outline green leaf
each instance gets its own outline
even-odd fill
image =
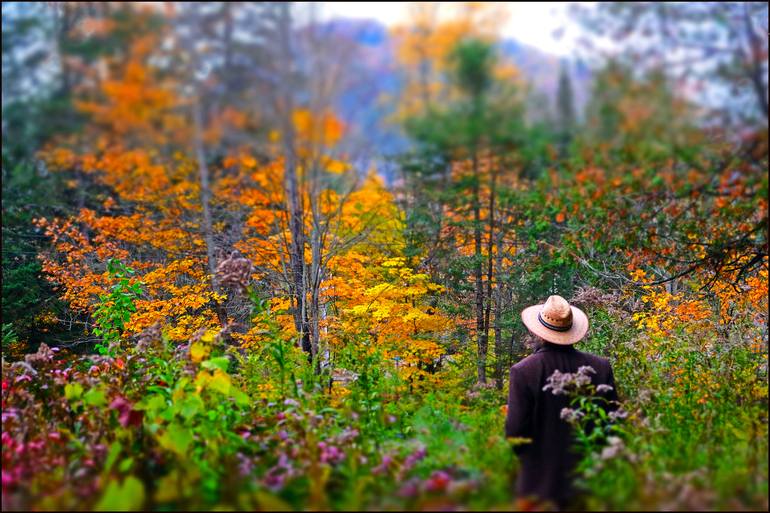
[[[251,401],[249,396],[235,386],[231,386],[231,395],[235,400],[236,404],[240,406],[248,406]]]
[[[201,363],[201,367],[211,370],[219,369],[226,373],[229,363],[229,359],[225,356],[218,357],[212,358]]]
[[[83,392],[83,387],[78,383],[73,383],[65,385],[65,398],[70,401],[80,398]]]
[[[121,451],[123,447],[119,441],[114,441],[110,446],[107,457],[105,461],[104,470],[105,474],[109,472]]]
[[[102,406],[106,404],[106,398],[104,390],[100,388],[91,389],[84,394],[83,398],[86,404],[93,406]]]
[[[141,510],[144,504],[145,493],[143,484],[135,476],[128,476],[122,483],[118,483],[116,479],[109,482],[104,493],[99,501],[94,508],[97,511],[130,511]]]
[[[190,429],[178,424],[171,424],[165,433],[160,437],[159,442],[165,448],[177,453],[181,456],[185,456],[188,448],[194,440],[193,435]]]
[[[120,463],[119,467],[119,471],[124,473],[128,471],[132,466],[134,461],[135,460],[131,457],[125,459]]]
[[[163,411],[167,408],[168,404],[166,398],[162,395],[158,394],[154,394],[143,400],[141,404],[136,406],[137,409],[143,409],[147,411],[152,414],[156,414]]]
[[[227,374],[221,373],[216,373],[208,382],[208,387],[219,392],[223,394],[229,394],[231,387],[231,382],[230,378]]]
[[[201,399],[198,395],[193,394],[188,396],[181,402],[177,408],[179,412],[185,419],[189,419],[204,409],[205,405]]]

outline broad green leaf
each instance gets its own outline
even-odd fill
[[[165,448],[177,453],[181,456],[185,456],[188,448],[193,441],[193,435],[189,428],[187,428],[178,424],[171,424],[163,435],[159,439],[160,444]]]
[[[225,394],[229,394],[231,386],[230,378],[226,373],[218,372],[209,380],[208,385],[209,387],[221,393]]]
[[[200,397],[196,394],[191,394],[183,399],[179,404],[177,408],[179,412],[185,419],[189,419],[199,412],[203,410],[205,406]]]
[[[219,369],[224,372],[226,372],[229,364],[229,359],[225,356],[221,356],[219,357],[212,358],[201,363],[201,367],[211,370]]]
[[[83,392],[83,388],[81,384],[77,383],[73,383],[65,385],[65,398],[70,401],[80,398]]]
[[[130,511],[141,510],[144,504],[144,499],[145,493],[143,484],[135,476],[128,476],[122,483],[118,483],[117,480],[110,481],[106,488],[104,493],[99,501],[94,508],[97,511]]]
[[[235,400],[236,404],[243,406],[248,406],[251,401],[248,395],[239,389],[235,386],[231,386],[231,395]]]
[[[104,390],[100,388],[91,389],[84,394],[83,398],[86,404],[93,406],[102,406],[106,404],[106,398]]]

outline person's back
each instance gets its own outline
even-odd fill
[[[562,410],[570,406],[568,397],[563,394],[554,394],[552,390],[543,390],[554,371],[576,374],[583,366],[591,367],[592,371],[585,369],[595,386],[603,384],[613,387],[602,395],[611,402],[617,400],[613,375],[609,359],[579,351],[572,344],[581,339],[587,330],[587,318],[580,310],[569,306],[564,299],[553,295],[545,305],[537,305],[524,311],[522,317],[531,332],[544,341],[537,351],[511,367],[507,417],[505,425],[506,436],[529,438],[533,442],[516,447],[521,463],[516,489],[518,497],[552,502],[563,508],[573,495],[571,474],[578,460],[574,448],[574,439],[570,424],[562,418]],[[576,322],[564,311],[564,304],[574,313]],[[569,318],[567,323],[561,316]]]

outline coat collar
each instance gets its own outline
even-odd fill
[[[535,351],[536,353],[549,351],[564,352],[572,352],[576,350],[574,345],[561,345],[545,342]]]

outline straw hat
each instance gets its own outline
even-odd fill
[[[552,343],[562,345],[570,345],[576,343],[586,335],[589,324],[586,314],[578,308],[570,305],[562,296],[553,295],[543,304],[531,306],[523,310],[521,314],[522,320],[529,330],[534,334]]]

